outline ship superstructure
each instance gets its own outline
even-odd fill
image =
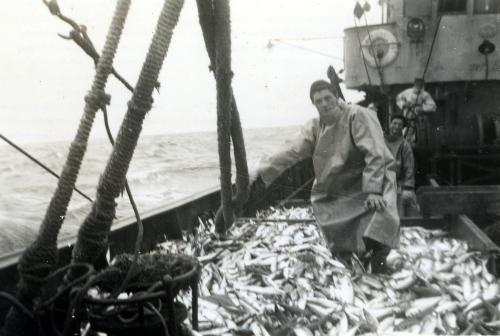
[[[444,161],[448,168],[446,173],[441,174],[453,184],[458,184],[478,173],[492,172],[490,168],[498,167],[499,158],[498,135],[500,131],[500,55],[498,48],[500,44],[500,0],[388,0],[382,2],[383,12],[383,22],[375,25],[358,24],[354,27],[345,29],[344,43],[345,83],[348,88],[366,91],[366,103],[374,101],[380,106],[379,117],[383,126],[387,125],[390,114],[398,113],[395,99],[398,93],[412,85],[415,78],[425,78],[425,88],[436,101],[437,111],[426,118],[419,130],[415,149],[417,153],[434,156],[436,160],[427,167],[420,167],[428,172]],[[463,162],[473,163],[478,167],[472,174],[471,167],[463,167]],[[488,174],[489,181],[497,181],[498,173]],[[440,157],[436,157],[436,151],[440,152]],[[453,159],[444,158],[451,154]]]

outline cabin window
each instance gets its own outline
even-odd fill
[[[483,14],[496,13],[500,13],[500,0],[475,0],[474,3],[474,14]]]
[[[405,0],[404,3],[404,16],[407,17],[420,17],[431,16],[432,14],[432,4],[430,0],[417,0],[419,1],[411,0]]]
[[[467,0],[440,0],[438,10],[439,14],[454,13],[464,13],[466,12],[467,4]]]

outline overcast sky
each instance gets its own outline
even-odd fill
[[[343,68],[342,30],[353,25],[353,8],[356,0],[231,0],[233,87],[244,128],[297,125],[315,116],[316,112],[308,97],[309,84],[316,79],[325,78],[328,65],[334,65],[337,70]],[[94,74],[93,62],[74,43],[61,39],[56,33],[67,34],[70,30],[69,26],[50,14],[41,0],[35,1],[22,0],[8,3],[0,12],[0,63],[0,133],[18,142],[69,140],[73,138],[83,111],[85,93],[89,90]],[[216,124],[214,76],[208,71],[208,60],[198,22],[195,0],[186,0],[183,10],[160,75],[161,89],[159,96],[155,91],[155,103],[145,122],[143,134],[215,130]],[[115,69],[135,86],[162,4],[160,0],[133,1],[114,62]],[[58,0],[62,13],[88,27],[88,32],[99,52],[102,48],[116,1],[102,0]],[[114,133],[119,127],[131,95],[116,79],[110,79],[106,91],[111,94],[110,119]],[[105,137],[102,119],[98,113],[91,136],[95,139]],[[377,0],[368,0],[371,5],[370,21],[375,22],[381,17]],[[358,92],[346,92],[347,100],[355,102],[362,97]],[[270,47],[269,39],[283,39]]]

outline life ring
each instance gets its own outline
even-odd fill
[[[362,54],[369,66],[376,68],[377,66],[384,67],[391,63],[397,57],[399,50],[399,43],[394,35],[389,31],[385,29],[375,29],[377,30],[370,31],[362,41]],[[378,56],[376,60],[374,53]]]

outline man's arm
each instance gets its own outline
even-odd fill
[[[310,120],[301,130],[297,138],[286,143],[280,151],[270,157],[262,159],[259,163],[254,179],[261,177],[266,186],[270,184],[286,170],[302,160],[312,157],[316,140],[315,139],[315,128],[318,127],[316,120]]]
[[[385,175],[387,169],[394,169],[394,160],[390,152],[386,147],[381,127],[377,118],[360,107],[351,120],[351,134],[356,146],[364,155],[365,167],[363,172],[362,191],[368,194],[366,207],[372,209],[380,210],[386,205],[382,197]]]
[[[402,110],[407,102],[405,92],[407,91],[403,91],[399,93],[396,98],[396,105]]]
[[[415,179],[414,175],[415,171],[414,158],[413,152],[411,146],[407,141],[403,141],[401,151],[403,171],[402,172],[403,175],[401,183],[402,185],[402,196],[403,204],[408,204],[414,209],[418,211],[419,207],[416,196],[415,191]]]
[[[435,102],[429,93],[424,91],[425,92],[422,92],[423,97],[422,107],[422,111],[428,113],[435,112],[437,107]]]
[[[393,167],[394,161],[392,155],[386,147],[382,130],[377,117],[369,113],[363,108],[358,108],[357,112],[353,116],[351,122],[351,131],[352,137],[356,146],[364,155],[365,167],[363,174],[362,186],[365,193],[373,193],[382,194],[384,177],[386,169],[386,162],[390,162]]]

